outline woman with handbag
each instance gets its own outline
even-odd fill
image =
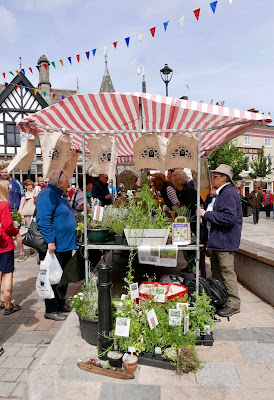
[[[3,281],[3,289],[4,301],[0,301],[0,310],[4,309],[4,315],[8,315],[20,310],[21,310],[21,305],[16,305],[11,303],[14,263],[14,249],[15,247],[13,239],[20,231],[13,226],[13,221],[11,216],[9,202],[8,204],[9,190],[9,183],[6,179],[0,182],[0,293],[1,291],[1,285]]]
[[[76,223],[74,213],[70,205],[62,193],[67,193],[68,183],[68,176],[65,172],[58,170],[54,170],[49,173],[48,179],[49,181],[48,187],[41,192],[37,200],[37,208],[36,221],[39,229],[47,244],[47,249],[50,253],[55,252],[57,258],[63,270],[65,269],[66,265],[72,256],[72,251],[77,249],[76,234]],[[65,304],[65,298],[67,289],[67,285],[62,286],[57,289],[57,285],[51,285],[56,298],[50,299],[45,299],[45,318],[60,321],[65,320],[66,316],[61,312],[69,312],[71,309],[69,305]],[[40,260],[45,259],[46,253],[39,252]]]
[[[24,181],[25,194],[26,198],[23,208],[22,212],[24,217],[25,223],[28,228],[30,228],[31,221],[35,210],[34,192],[33,188],[34,184],[31,180],[28,179]],[[30,247],[30,254],[34,254],[34,249]]]

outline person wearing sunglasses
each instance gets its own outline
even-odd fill
[[[205,221],[211,223],[210,234],[208,240],[207,249],[212,251],[211,262],[212,276],[225,284],[227,288],[229,298],[228,303],[223,309],[217,311],[217,314],[222,317],[228,317],[240,312],[240,300],[238,292],[237,276],[234,269],[234,254],[237,250],[240,244],[243,216],[240,198],[232,180],[233,176],[233,171],[231,167],[222,163],[214,170],[212,178],[213,186],[216,190],[216,197],[212,211],[206,211],[201,208],[199,213],[201,217],[204,217]]]
[[[63,194],[67,192],[68,184],[69,183],[68,176],[64,171],[54,170],[50,172],[48,177],[49,183],[47,188],[41,192],[37,200],[37,209],[36,222],[47,244],[49,253],[55,252],[57,258],[63,270],[65,269],[66,265],[72,256],[72,251],[77,249],[76,222],[73,210]],[[65,298],[67,289],[67,285],[59,287],[57,292],[57,285],[51,285],[56,298],[50,299],[45,299],[45,318],[60,321],[65,320],[66,316],[61,312],[67,312],[71,311],[71,307],[65,303]],[[45,258],[46,253],[39,252],[40,261]]]

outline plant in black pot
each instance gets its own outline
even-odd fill
[[[98,333],[98,294],[97,290],[96,281],[92,274],[88,282],[83,284],[79,293],[75,295],[70,298],[70,305],[74,308],[76,312],[79,317],[80,326],[82,337],[85,340],[90,344],[97,345]]]
[[[122,368],[122,361],[123,353],[122,353],[118,351],[112,350],[108,352],[107,355],[110,367],[111,366],[117,368]]]
[[[123,244],[124,230],[124,229],[126,226],[126,219],[121,216],[122,215],[117,215],[110,223],[109,231],[113,233],[114,233],[114,235],[115,243],[121,245]]]

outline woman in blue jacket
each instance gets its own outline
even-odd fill
[[[55,252],[57,258],[63,270],[72,256],[72,250],[77,249],[76,234],[76,222],[73,210],[67,201],[62,195],[67,192],[68,184],[68,177],[65,172],[57,170],[52,170],[48,177],[49,183],[47,188],[40,193],[37,202],[37,209],[36,222],[48,246],[48,252]],[[64,303],[67,289],[67,285],[58,288],[62,294],[62,299],[59,295],[56,289],[58,285],[52,285],[55,297],[54,299],[45,299],[45,318],[59,321],[67,318],[60,312],[68,312],[72,309]],[[41,261],[45,258],[46,253],[39,253]]]

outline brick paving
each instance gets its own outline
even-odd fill
[[[13,284],[13,293],[12,300],[16,303],[22,305],[22,310],[7,316],[3,315],[3,311],[0,312],[0,343],[4,349],[4,353],[0,358],[0,399],[28,399],[27,382],[30,371],[35,367],[64,322],[50,320],[44,319],[44,301],[40,299],[35,289],[36,279],[38,272],[38,268],[36,254],[29,256],[29,250],[25,250],[28,257],[25,262],[19,263],[15,262],[15,268]],[[68,296],[75,294],[79,288],[80,283],[75,284],[70,284],[68,290]],[[15,257],[18,257],[18,251],[15,251]]]

